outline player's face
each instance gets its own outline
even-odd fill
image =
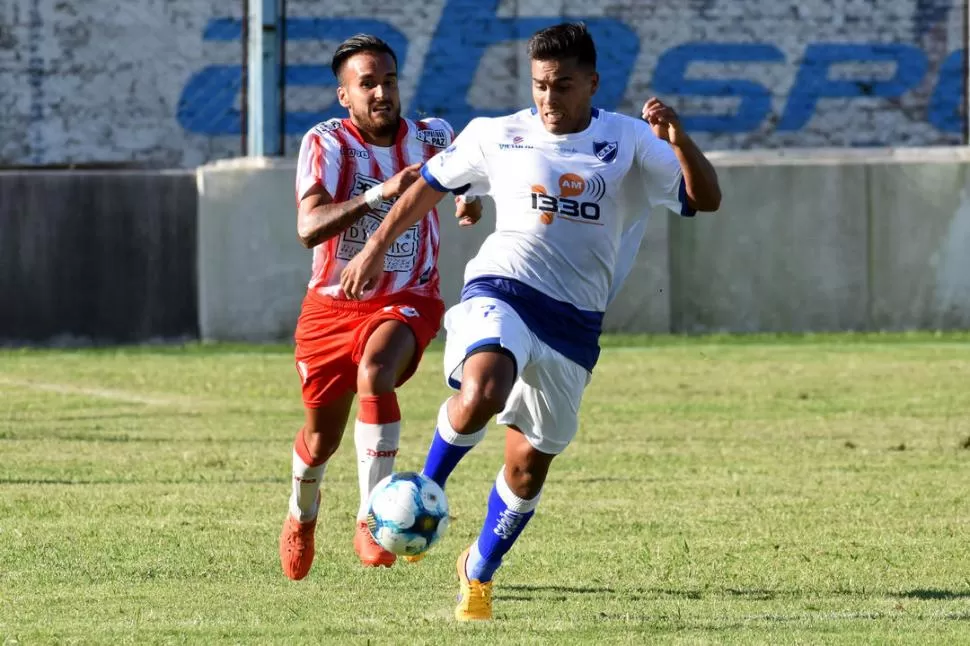
[[[560,60],[533,60],[531,64],[532,70],[532,91],[535,104],[542,121],[547,131],[553,134],[566,134],[580,131],[587,126],[590,116],[592,98],[598,86],[598,74],[592,69],[580,65],[575,58]]]
[[[340,104],[349,110],[352,121],[361,130],[375,137],[383,137],[392,136],[396,133],[400,116],[400,103],[396,65],[389,54],[365,51],[357,54],[346,60],[340,74],[341,84],[337,91]]]

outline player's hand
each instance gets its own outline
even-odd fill
[[[372,245],[366,243],[359,253],[351,259],[341,273],[341,287],[346,297],[352,300],[359,300],[363,297],[363,293],[375,287],[383,271],[384,265],[384,254],[374,249]]]
[[[482,218],[482,201],[480,198],[470,203],[466,203],[460,196],[456,196],[455,201],[457,206],[456,215],[457,220],[460,227],[467,227],[475,225]]]
[[[678,139],[682,140],[686,135],[683,130],[680,120],[675,111],[655,97],[652,97],[644,105],[642,111],[642,117],[650,126],[657,137],[675,146],[679,144]]]
[[[400,196],[420,175],[420,170],[423,163],[416,163],[406,167],[383,183],[383,196],[386,201]]]

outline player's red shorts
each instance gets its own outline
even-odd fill
[[[356,392],[357,370],[368,338],[381,323],[390,320],[397,320],[406,324],[413,332],[416,342],[416,350],[412,361],[398,382],[398,387],[413,375],[427,346],[438,332],[445,309],[440,299],[404,292],[365,301],[353,301],[333,299],[308,291],[304,299],[295,334],[296,347],[295,352],[296,365],[301,378],[304,404],[310,408],[322,407],[350,391]]]

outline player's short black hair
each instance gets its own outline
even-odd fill
[[[596,68],[596,51],[594,42],[584,23],[580,22],[559,24],[538,31],[530,39],[528,45],[528,52],[530,59],[542,61],[575,58],[581,66]]]
[[[375,36],[361,33],[351,37],[341,43],[336,50],[332,58],[331,68],[334,75],[339,81],[341,68],[346,60],[358,53],[367,51],[379,53],[385,53],[391,56],[396,66],[398,62],[395,52],[386,42]]]

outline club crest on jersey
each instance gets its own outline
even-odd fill
[[[601,161],[605,163],[609,163],[615,160],[618,150],[618,142],[614,141],[610,142],[598,142],[594,141],[593,146],[595,156]]]
[[[447,139],[448,139],[446,131],[441,129],[428,129],[418,131],[416,135],[416,139],[421,142],[439,148],[445,148],[447,144]]]

